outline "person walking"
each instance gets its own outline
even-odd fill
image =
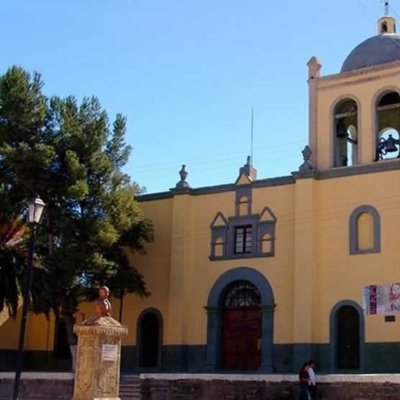
[[[316,400],[316,381],[315,368],[315,364],[313,360],[308,361],[308,368],[307,370],[309,378],[308,385],[308,389],[311,399],[312,400]]]
[[[300,393],[299,400],[310,400],[311,398],[309,391],[309,383],[310,379],[309,377],[308,370],[309,366],[307,362],[305,362],[300,369],[299,374]]]

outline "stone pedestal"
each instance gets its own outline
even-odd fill
[[[127,327],[122,325],[111,317],[95,317],[88,319],[82,323],[74,326],[74,331],[78,337],[77,358],[75,375],[74,390],[72,400],[120,400],[119,395],[119,390],[121,343],[121,337],[125,336],[128,332]]]

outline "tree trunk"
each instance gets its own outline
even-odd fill
[[[120,298],[119,316],[119,322],[122,323],[123,307],[124,296],[123,291]]]
[[[75,371],[76,361],[76,354],[77,340],[76,336],[73,331],[74,321],[74,320],[73,316],[67,313],[63,315],[63,316],[65,323],[67,334],[70,351],[71,355],[72,363],[72,369],[73,373]]]

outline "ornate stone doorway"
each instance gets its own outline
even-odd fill
[[[211,289],[206,309],[208,314],[207,343],[207,360],[204,371],[231,370],[254,370],[266,372],[273,372],[273,320],[274,300],[272,290],[266,278],[259,272],[253,269],[245,267],[240,267],[226,272],[219,277]]]

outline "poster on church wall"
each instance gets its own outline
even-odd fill
[[[394,284],[378,285],[370,285],[363,288],[363,302],[362,306],[365,314],[392,314],[400,311],[400,283],[392,283]]]

